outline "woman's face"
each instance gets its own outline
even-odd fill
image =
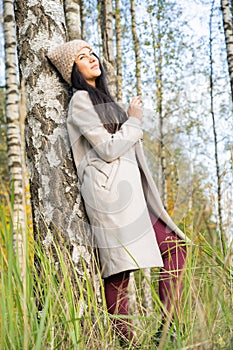
[[[77,56],[75,59],[75,63],[77,64],[79,71],[82,75],[86,81],[88,83],[93,86],[95,86],[95,79],[101,75],[101,71],[99,65],[99,61],[94,55],[91,49],[87,47],[84,47],[79,51]]]

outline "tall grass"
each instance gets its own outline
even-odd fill
[[[13,229],[12,224],[7,222],[2,209],[1,212],[1,246],[0,269],[1,276],[0,287],[1,306],[0,315],[0,350],[54,350],[85,349],[89,350],[114,349],[120,349],[119,341],[111,326],[112,319],[108,316],[103,296],[103,287],[101,279],[98,289],[95,285],[94,277],[83,261],[82,274],[78,273],[72,261],[69,251],[55,242],[51,246],[54,255],[44,252],[43,245],[31,241],[26,246],[24,257],[25,275],[23,276],[16,256],[13,249]],[[231,260],[231,247],[229,247],[228,256],[224,259],[219,249],[210,246],[202,237],[199,243],[190,247],[184,277],[184,289],[182,297],[181,312],[178,318],[174,320],[177,331],[177,339],[175,343],[171,341],[169,331],[162,338],[159,349],[232,349],[233,339],[232,329],[233,319],[233,304]],[[161,318],[159,300],[157,292],[157,272],[153,270],[151,285],[153,300],[153,310],[144,310],[140,283],[142,271],[136,273],[138,284],[137,299],[139,314],[131,317],[141,344],[141,349],[157,349],[153,343],[153,336]],[[32,255],[37,263],[33,263]]]

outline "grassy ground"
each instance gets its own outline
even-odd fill
[[[0,271],[1,275],[0,286],[0,350],[56,350],[83,349],[87,350],[116,349],[121,349],[119,342],[110,325],[112,320],[107,313],[105,305],[102,301],[103,287],[101,283],[97,290],[93,281],[93,277],[83,265],[84,274],[80,276],[73,265],[71,257],[64,247],[62,249],[54,243],[52,251],[56,253],[58,264],[49,254],[45,254],[33,241],[25,246],[24,264],[20,268],[12,247],[12,226],[7,225],[3,212],[1,212],[1,234]],[[212,247],[202,238],[199,243],[189,248],[188,259],[184,277],[184,291],[182,296],[181,315],[175,321],[177,332],[177,339],[175,343],[171,341],[169,332],[164,333],[159,349],[227,349],[233,349],[233,337],[232,329],[233,319],[233,295],[232,272],[230,265],[232,258],[229,247],[227,258],[223,258],[220,250],[216,247]],[[157,328],[161,317],[159,309],[159,301],[157,291],[157,282],[158,272],[152,271],[151,289],[153,298],[153,308],[148,312],[144,311],[139,273],[136,276],[138,290],[137,294],[138,314],[131,317],[141,344],[141,349],[153,350],[157,348],[153,343],[153,335]],[[32,257],[36,258],[40,266],[39,271],[35,268]],[[129,345],[128,349],[134,348]]]

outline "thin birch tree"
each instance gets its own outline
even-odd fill
[[[14,196],[13,219],[14,233],[13,238],[13,242],[15,250],[18,254],[20,265],[23,263],[23,235],[25,234],[26,222],[24,196],[24,182],[25,174],[23,174],[23,158],[21,144],[20,115],[20,97],[18,85],[19,85],[17,74],[16,40],[16,33],[13,0],[4,0],[3,4],[4,8],[4,27],[5,49],[6,84],[6,107],[7,129],[8,164],[9,169],[11,190]]]
[[[158,0],[156,12],[157,23],[156,27],[157,29],[157,33],[155,33],[154,26],[152,19],[152,14],[151,10],[148,11],[149,13],[152,40],[153,52],[153,58],[155,74],[156,96],[158,118],[159,142],[158,155],[160,162],[160,167],[159,169],[160,177],[159,185],[161,196],[165,209],[167,209],[167,194],[166,171],[166,160],[164,138],[164,126],[163,103],[163,65],[162,44],[161,21],[162,12],[163,8],[160,0]]]
[[[8,172],[6,142],[5,143],[6,135],[6,128],[5,107],[5,88],[0,86],[0,122],[1,126],[0,131],[0,165],[1,163],[0,172],[0,177],[1,181],[0,186],[0,198],[2,193],[6,192],[6,190],[8,186],[8,178],[9,180]]]
[[[103,62],[107,72],[108,84],[109,88],[111,92],[114,97],[116,96],[116,83],[115,64],[114,51],[113,28],[113,11],[112,0],[98,0],[98,4],[100,21],[101,32],[103,52]]]
[[[102,59],[103,55],[103,51],[102,36],[102,17],[103,13],[102,2],[98,0],[98,6],[97,4],[98,14],[97,22],[98,34],[98,42],[99,50],[99,54]]]
[[[79,0],[80,11],[80,15],[81,29],[81,38],[82,40],[86,40],[85,29],[85,20],[84,5],[84,0]]]
[[[78,0],[65,0],[64,3],[65,7],[65,11],[66,25],[68,29],[68,34],[69,40],[80,39],[81,39],[81,20],[80,13],[81,15],[80,6],[80,1]]]
[[[209,25],[209,51],[210,73],[210,109],[212,120],[212,124],[214,140],[214,152],[216,172],[217,184],[217,199],[218,215],[218,219],[220,236],[221,248],[225,256],[225,240],[223,227],[222,204],[221,205],[222,200],[221,181],[221,176],[219,160],[218,149],[218,145],[217,132],[215,116],[214,109],[214,97],[213,68],[213,53],[212,49],[213,45],[213,35],[212,22],[213,18],[214,4],[215,0],[213,0],[211,9]]]
[[[116,41],[116,62],[117,82],[117,100],[122,103],[122,58],[121,39],[121,13],[119,0],[115,0],[115,21]]]
[[[22,309],[24,324],[25,335],[23,338],[23,348],[28,350],[28,341],[26,329],[28,328],[27,309],[27,291],[26,268],[26,246],[27,242],[26,231],[26,216],[25,193],[25,187],[26,171],[24,159],[23,140],[23,127],[21,127],[22,104],[21,104],[19,88],[17,56],[16,55],[16,31],[14,11],[14,0],[4,0],[3,4],[4,14],[4,28],[5,50],[6,84],[6,109],[7,131],[8,166],[10,175],[10,185],[13,196],[13,211],[12,215],[13,223],[13,243],[15,252],[18,258],[20,268],[22,287],[23,285],[23,296]]]
[[[137,31],[136,16],[136,5],[135,0],[130,0],[131,18],[131,28],[133,40],[133,44],[135,56],[136,80],[136,91],[137,95],[141,95],[142,91],[141,72],[141,68],[140,49],[140,45]]]
[[[221,7],[222,13],[223,23],[225,38],[226,48],[227,54],[228,68],[230,80],[231,92],[232,100],[233,102],[233,29],[232,8],[233,4],[230,5],[230,1],[228,0],[221,0]]]

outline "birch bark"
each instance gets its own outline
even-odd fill
[[[14,194],[13,223],[14,229],[13,242],[15,251],[18,252],[19,262],[22,267],[23,255],[23,235],[25,232],[25,215],[24,194],[23,159],[21,145],[20,118],[20,109],[17,70],[16,43],[16,36],[13,0],[4,0],[3,4],[4,8],[4,26],[5,48],[6,83],[6,107],[7,129],[8,164],[10,175],[10,179],[11,189]]]
[[[66,40],[66,31],[63,1],[47,0],[16,0],[15,5],[18,41],[18,51],[20,66],[20,74],[25,80],[25,87],[27,107],[26,132],[26,146],[30,176],[33,217],[35,238],[43,242],[43,248],[49,248],[55,238],[62,245],[67,243],[78,270],[82,275],[82,269],[81,256],[89,266],[90,255],[86,245],[86,239],[87,225],[78,188],[78,182],[71,154],[66,125],[66,120],[68,100],[68,96],[66,87],[46,59],[46,54],[49,48],[59,45]]]
[[[82,40],[86,40],[86,34],[85,19],[84,6],[84,2],[83,0],[79,0],[80,11],[80,15],[81,29],[81,38]]]
[[[151,11],[149,13],[153,51],[153,59],[155,75],[156,98],[157,106],[158,120],[159,142],[158,154],[160,163],[159,170],[159,180],[158,184],[159,190],[161,194],[161,198],[165,209],[168,209],[167,192],[167,184],[166,173],[167,169],[165,149],[164,123],[163,98],[163,66],[162,43],[162,39],[161,20],[163,5],[159,0],[156,12],[155,11],[157,22],[156,29],[157,27],[157,33],[155,33],[153,21],[153,15]],[[152,9],[151,3],[148,4]]]
[[[226,47],[227,53],[228,67],[230,79],[231,92],[232,100],[233,102],[233,25],[232,14],[230,8],[229,0],[221,0],[221,5],[223,20],[223,24],[225,36]]]
[[[210,53],[209,51],[210,73],[210,111],[212,119],[212,124],[214,140],[214,153],[216,170],[217,188],[217,195],[218,215],[218,219],[220,236],[221,248],[224,255],[226,254],[226,248],[225,243],[226,241],[224,232],[223,227],[222,202],[222,182],[220,169],[219,158],[217,132],[215,116],[214,107],[214,85],[213,72],[214,74],[213,67],[213,34],[212,23],[213,19],[214,1],[212,1],[212,4],[209,25],[209,47]]]
[[[140,51],[140,47],[139,40],[136,28],[136,7],[135,0],[130,0],[131,10],[131,26],[133,41],[135,55],[136,69],[136,87],[137,95],[141,95],[142,91],[141,85],[142,87],[141,76],[141,66]]]
[[[69,40],[80,39],[81,39],[81,30],[80,11],[80,1],[78,0],[65,0],[65,10],[66,24],[68,28],[69,28],[68,33]]]
[[[115,63],[114,55],[113,34],[113,15],[112,0],[99,0],[98,5],[100,9],[100,13],[102,14],[101,21],[101,29],[103,49],[103,62],[107,72],[108,84],[110,91],[115,98],[116,94],[116,86]]]
[[[117,100],[120,102],[122,102],[122,59],[121,40],[121,14],[119,0],[116,0],[115,3],[115,19],[116,39],[116,56],[117,80]]]

